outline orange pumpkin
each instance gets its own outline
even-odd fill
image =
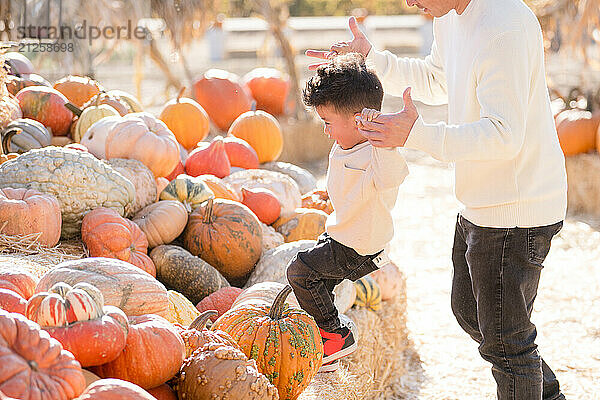
[[[235,287],[224,287],[204,298],[196,306],[199,312],[204,312],[210,310],[216,310],[216,313],[209,318],[214,322],[219,317],[231,308],[232,305],[243,291],[243,289]]]
[[[283,236],[286,243],[301,240],[315,240],[324,232],[328,214],[320,210],[303,208],[296,208],[294,212],[282,214],[279,219],[272,224],[273,228]]]
[[[113,361],[91,368],[92,372],[103,378],[116,378],[126,380],[146,389],[153,388],[164,383],[175,375],[179,370],[185,357],[185,345],[176,328],[165,319],[156,315],[149,314],[147,315],[129,317],[129,331],[125,348],[121,354]]]
[[[17,293],[11,290],[0,288],[0,309],[4,310],[11,313],[17,313],[22,315],[26,315],[27,300]]]
[[[238,167],[248,169],[255,169],[259,167],[259,162],[257,153],[245,140],[232,136],[226,136],[223,140],[228,158],[232,167]]]
[[[195,99],[206,111],[216,126],[223,131],[226,131],[237,117],[243,113],[250,110],[252,101],[251,97],[246,88],[241,84],[238,76],[223,70],[215,69],[209,69],[202,78],[195,81],[193,85],[193,90]]]
[[[181,97],[186,88],[182,87],[176,99],[169,101],[162,110],[159,117],[173,133],[180,144],[186,149],[192,149],[209,134],[209,121],[208,114],[197,102],[192,99]]]
[[[242,203],[252,210],[256,215],[260,221],[269,226],[279,218],[281,211],[281,204],[273,192],[267,189],[261,188],[247,189],[242,187]]]
[[[302,196],[302,208],[306,208],[317,209],[323,211],[328,214],[331,214],[333,211],[333,207],[328,194],[327,190],[321,190],[315,189]]]
[[[94,96],[100,92],[102,88],[98,82],[86,76],[86,77],[69,75],[60,79],[54,83],[53,88],[60,92],[72,103],[78,107],[81,107]]]
[[[214,175],[205,174],[203,175],[199,175],[197,178],[202,180],[214,194],[215,198],[220,198],[234,201],[239,202],[240,198],[234,189],[230,185],[226,183],[222,180]]]
[[[600,114],[593,115],[589,112],[580,110],[570,109],[572,110],[566,110],[557,115],[556,120],[556,126],[560,145],[565,156],[569,156],[587,152],[596,148],[596,134],[600,121]]]
[[[82,395],[75,400],[149,400],[156,400],[156,398],[146,391],[133,383],[118,379],[101,379],[92,383],[87,387]]]
[[[279,70],[272,68],[255,68],[249,72],[244,76],[244,80],[253,97],[257,101],[256,108],[267,112],[274,115],[281,115],[285,113],[285,107],[287,98],[290,88],[290,82],[288,77],[283,75]]]
[[[231,283],[243,283],[259,259],[262,252],[262,229],[260,223],[255,214],[242,204],[222,199],[211,199],[198,207],[191,213],[183,235],[185,247],[194,255],[198,256],[214,267]]]
[[[130,263],[145,271],[154,277],[156,276],[156,269],[151,259],[147,254],[148,242],[146,237],[142,230],[133,222],[123,217],[119,216],[117,212],[111,209],[100,207],[89,212],[83,219],[81,231],[82,241],[86,244],[91,257],[106,257],[119,259]]]
[[[40,234],[36,241],[45,246],[51,247],[57,244],[60,238],[62,222],[61,211],[58,201],[54,196],[42,193],[32,189],[19,188],[19,189],[5,188],[0,190],[0,226],[3,226],[2,233],[10,235],[21,235]]]
[[[18,264],[16,263],[6,268],[0,268],[0,288],[7,289],[15,292],[27,300],[34,294],[37,283],[37,279]]]
[[[185,170],[187,175],[195,177],[204,174],[211,174],[216,176],[222,178],[230,174],[231,165],[227,155],[222,137],[218,137],[210,143],[204,142],[198,143],[198,147],[193,150],[189,155],[185,164]]]
[[[233,122],[227,134],[235,136],[244,140],[256,151],[260,163],[264,163],[276,160],[280,155],[283,149],[283,136],[279,122],[271,115],[263,111],[249,111],[242,114]]]

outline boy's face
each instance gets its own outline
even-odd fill
[[[351,148],[357,144],[365,142],[367,139],[359,133],[354,118],[353,114],[338,113],[333,106],[328,105],[316,106],[316,111],[324,123],[324,133],[337,142],[343,150]]]

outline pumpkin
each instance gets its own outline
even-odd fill
[[[286,268],[289,263],[298,252],[312,248],[316,244],[316,240],[297,240],[277,247],[269,250],[264,253],[251,274],[244,287],[247,288],[257,283],[269,281],[287,283],[286,272]]]
[[[24,400],[68,400],[77,397],[85,388],[85,380],[79,363],[75,360],[70,352],[64,350],[59,342],[52,338],[35,323],[16,313],[10,313],[0,310],[0,363],[2,367],[0,374],[0,391],[7,396]]]
[[[179,370],[185,357],[185,345],[176,328],[165,319],[156,315],[149,314],[129,317],[129,331],[125,348],[115,360],[99,366],[92,367],[91,371],[103,378],[116,378],[126,380],[146,389],[152,388],[164,383],[175,375]]]
[[[15,292],[27,300],[34,294],[37,283],[37,279],[32,274],[28,272],[21,263],[10,263],[9,266],[3,265],[0,269],[0,288],[7,289]]]
[[[106,257],[119,259],[130,263],[140,268],[154,277],[156,274],[156,270],[152,261],[147,254],[148,243],[145,235],[137,225],[131,221],[118,215],[114,210],[101,207],[87,213],[83,220],[81,233],[82,239],[89,251],[90,256],[95,257]]]
[[[156,201],[157,193],[156,180],[151,170],[138,160],[132,159],[114,158],[106,161],[114,170],[122,175],[131,182],[132,182],[135,188],[135,200],[125,207],[125,216],[130,217],[136,214],[144,208],[152,204]]]
[[[206,175],[200,175],[196,178],[204,182],[213,193],[215,198],[220,198],[235,201],[240,201],[240,197],[232,187],[216,176],[212,175],[204,174]]]
[[[195,320],[191,322],[187,328],[179,324],[175,324],[176,327],[185,344],[186,350],[186,359],[196,350],[210,342],[226,344],[237,348],[237,344],[229,334],[218,330],[214,331],[206,329],[206,323],[218,313],[214,310],[206,310],[198,315]]]
[[[197,102],[192,99],[186,98],[181,98],[186,88],[182,87],[176,99],[167,102],[160,113],[159,117],[174,134],[178,142],[186,149],[193,149],[197,143],[203,140],[209,134],[209,118],[207,113]]]
[[[285,242],[283,236],[279,233],[272,227],[261,222],[262,231],[263,237],[263,255],[267,251],[271,249],[275,248],[281,245]]]
[[[229,309],[240,306],[253,305],[270,307],[277,296],[283,289],[287,283],[273,282],[263,282],[257,283],[243,290],[243,292],[239,295]],[[293,292],[286,297],[285,303],[291,307],[300,308],[300,306]]]
[[[171,388],[168,384],[163,384],[153,388],[146,391],[151,395],[157,400],[177,400],[177,396],[175,392]]]
[[[32,149],[45,147],[50,145],[52,136],[45,126],[39,122],[31,119],[23,118],[19,118],[10,122],[0,133],[3,143],[3,148],[7,151],[18,153],[23,153]]]
[[[96,287],[102,292],[104,299],[104,304],[118,307],[124,311],[126,315],[139,315],[152,313],[163,316],[168,314],[169,307],[167,291],[164,286],[150,275],[134,265],[117,259],[98,257],[92,257],[83,259],[62,262],[44,274],[36,286],[36,292],[48,291],[53,285],[59,282],[64,282],[72,286],[80,282],[86,282]]]
[[[380,288],[373,278],[367,275],[361,278],[354,283],[356,290],[356,298],[354,306],[367,308],[372,311],[377,311],[381,309],[381,301],[382,301]]]
[[[212,174],[219,178],[222,178],[230,174],[230,170],[231,166],[227,155],[222,137],[218,137],[210,143],[204,142],[198,143],[198,146],[189,155],[185,163],[185,168],[186,174],[195,177],[204,174]]]
[[[321,366],[323,354],[323,345],[319,330],[313,318],[301,309],[285,305],[285,300],[292,290],[287,284],[278,295],[270,306],[246,304],[235,307],[220,317],[213,325],[211,329],[219,329],[229,333],[238,344],[245,355],[250,358],[256,360],[259,372],[265,375],[273,385],[277,387],[281,399],[296,399],[308,385]],[[304,379],[296,379],[299,375]]]
[[[262,230],[259,220],[246,206],[229,200],[219,199],[210,199],[206,204],[199,207],[191,213],[183,237],[185,246],[191,253],[200,257],[218,270],[230,283],[239,284],[243,283],[262,254]]]
[[[163,177],[162,177],[155,178],[155,179],[157,190],[156,202],[157,201],[159,201],[160,194],[166,187],[169,183],[170,182],[167,178]]]
[[[254,149],[244,140],[233,136],[226,136],[223,140],[226,153],[232,167],[238,167],[246,169],[255,169],[259,167],[258,155]]]
[[[105,207],[112,208],[122,216],[129,203],[133,202],[135,198],[135,189],[132,183],[105,163],[88,153],[76,150],[53,147],[48,147],[40,149],[35,149],[21,155],[17,158],[0,165],[0,188],[10,187],[35,189],[43,193],[55,195],[60,205],[62,216],[62,228],[61,237],[67,239],[80,234],[82,218],[85,213],[97,207]]]
[[[285,113],[287,97],[290,89],[290,82],[288,77],[283,75],[279,70],[272,68],[255,68],[246,74],[243,79],[249,89],[250,89],[252,96],[256,101],[256,108],[267,112],[274,115],[281,115]]]
[[[8,69],[8,73],[13,75],[30,74],[34,72],[35,70],[34,66],[28,58],[20,52],[5,52],[2,56]]]
[[[314,190],[305,194],[302,198],[302,208],[316,209],[324,212],[329,215],[333,212],[333,207],[328,194],[327,190]]]
[[[61,342],[65,350],[70,351],[83,367],[98,365],[114,360],[124,349],[129,328],[127,318],[123,311],[113,306],[105,306],[102,292],[90,284],[82,282],[72,286],[61,282],[54,285],[49,292],[38,292],[27,301],[26,317],[37,323],[54,338]]]
[[[179,161],[179,149],[175,137],[163,122],[146,112],[128,114],[124,117],[109,116],[103,118],[92,125],[83,136],[81,143],[87,147],[92,154],[101,159],[123,158],[136,159],[148,167],[153,173],[155,177],[166,176],[173,171]]]
[[[556,116],[556,124],[559,142],[565,156],[569,156],[590,151],[596,148],[596,134],[600,121],[600,114],[592,115],[590,112],[578,110],[565,110]]]
[[[63,147],[69,144],[70,144],[74,143],[72,139],[66,136],[53,136],[51,140],[51,146]]]
[[[22,315],[26,314],[27,301],[19,294],[13,291],[8,289],[0,288],[0,309],[4,310],[10,313],[17,313]]]
[[[283,235],[286,242],[290,242],[307,239],[310,240],[316,240],[318,236],[325,232],[325,226],[328,215],[323,211],[314,209],[298,208],[292,213],[284,214],[276,221],[272,225],[277,231]]]
[[[175,290],[183,295],[195,305],[205,297],[224,287],[230,285],[216,269],[200,258],[194,256],[183,248],[172,245],[159,245],[150,252],[150,256],[155,264],[157,269],[157,278],[169,288]]]
[[[129,113],[133,113],[142,112],[143,108],[139,100],[133,95],[127,92],[118,89],[108,90],[107,94],[109,97],[111,96],[118,99],[122,103],[126,104]]]
[[[224,287],[201,300],[196,306],[196,307],[199,312],[203,312],[209,310],[215,310],[218,312],[210,317],[210,320],[214,322],[217,318],[229,310],[236,299],[243,291],[243,289],[235,287]]]
[[[384,301],[394,298],[400,291],[405,290],[405,279],[404,275],[394,263],[390,262],[368,275],[380,286],[381,298]]]
[[[202,106],[216,126],[222,131],[226,131],[237,117],[243,113],[251,109],[251,96],[241,84],[238,76],[223,70],[215,69],[209,69],[204,76],[193,83],[193,92],[195,100]]]
[[[186,326],[190,325],[200,314],[200,313],[189,300],[179,293],[172,290],[168,290],[169,306],[169,313],[166,319],[173,324],[177,323]]]
[[[1,154],[0,152],[0,164],[2,164],[7,161],[15,159],[20,155],[16,153]]]
[[[180,378],[177,383],[177,391],[180,397],[186,399],[215,399],[220,398],[258,400],[279,400],[277,389],[269,382],[267,378],[258,371],[255,360],[250,360],[237,348],[218,343],[211,342],[194,352],[182,365]]]
[[[151,394],[133,383],[119,379],[112,379],[100,379],[90,384],[85,390],[82,395],[75,400],[149,400],[157,400]]]
[[[51,247],[57,244],[59,240],[61,232],[61,215],[60,206],[57,200],[54,196],[42,193],[32,189],[13,189],[8,187],[0,190],[0,225],[2,233],[9,235],[25,235],[38,234],[37,242],[45,246]]]
[[[75,106],[80,107],[100,92],[102,88],[98,82],[86,76],[86,77],[69,75],[58,80],[54,83],[53,88],[63,94],[67,98],[69,102],[73,103]]]
[[[118,112],[120,116],[124,116],[131,112],[128,104],[119,97],[114,95],[114,92],[112,93],[102,91],[91,98],[80,107],[83,109],[85,109],[91,106],[105,104],[110,106]]]
[[[13,95],[7,92],[5,93],[1,90],[2,86],[0,83],[0,129],[2,129],[8,125],[13,120],[21,118],[23,114],[20,107],[19,102]]]
[[[29,74],[21,74],[18,76],[12,75],[8,75],[5,82],[7,89],[11,95],[15,95],[21,90],[27,87],[32,86],[44,86],[51,87],[51,85],[46,79],[39,75],[34,73]]]
[[[279,157],[283,149],[283,137],[280,124],[273,116],[263,111],[248,111],[240,115],[231,125],[227,134],[235,136],[244,140],[256,151],[260,163],[264,163],[274,161]]]
[[[74,116],[73,113],[64,106],[68,101],[66,97],[56,90],[52,88],[43,86],[31,86],[23,89],[17,93],[16,97],[18,101],[24,117],[33,119],[38,121],[51,130],[53,136],[64,136],[68,134],[71,123]]]
[[[162,200],[147,206],[134,216],[133,222],[137,224],[148,240],[148,247],[153,248],[162,244],[168,244],[175,240],[184,230],[188,219],[188,214],[185,207],[181,202],[172,200]]]
[[[262,188],[250,189],[242,188],[242,203],[252,210],[254,213],[262,223],[269,225],[276,221],[279,218],[281,210],[281,204],[272,191]]]
[[[71,136],[74,141],[79,143],[89,128],[96,122],[105,117],[112,116],[118,116],[120,115],[116,109],[106,104],[97,104],[95,105],[91,105],[80,112],[78,117],[73,123],[71,130]]]
[[[181,202],[185,207],[188,213],[189,212],[193,211],[206,201],[214,197],[214,194],[202,180],[197,178],[182,174],[173,179],[162,191],[159,196],[159,200],[175,200]]]
[[[316,189],[317,184],[317,180],[313,174],[307,170],[293,164],[285,162],[278,161],[276,162],[270,162],[259,165],[261,169],[265,169],[271,171],[283,173],[291,177],[297,184],[302,195]]]

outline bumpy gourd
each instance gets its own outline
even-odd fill
[[[126,217],[131,217],[147,206],[155,202],[157,195],[157,188],[155,178],[151,170],[146,167],[143,163],[137,160],[133,159],[114,158],[107,161],[114,169],[132,182],[135,188],[136,196],[135,201],[126,208]]]

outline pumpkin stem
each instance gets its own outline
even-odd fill
[[[257,107],[257,102],[254,100],[252,100],[251,107],[251,111],[256,111]]]
[[[29,367],[35,372],[37,372],[39,371],[39,367],[37,362],[33,360],[29,360],[28,363]]]
[[[273,320],[277,320],[281,318],[283,312],[285,301],[288,296],[292,291],[292,287],[288,284],[279,292],[272,304],[269,314],[269,318]]]
[[[212,223],[213,203],[213,198],[210,198],[207,203],[203,220],[203,223],[208,223],[206,224]]]
[[[176,103],[179,103],[181,98],[182,97],[184,92],[186,88],[185,86],[182,86],[178,94],[176,99]]]
[[[82,111],[80,108],[69,102],[65,103],[64,106],[68,109],[74,114],[79,117],[82,113]]]
[[[2,140],[0,147],[0,154],[9,153],[9,147],[10,141],[14,135],[18,134],[22,132],[24,132],[19,128],[12,127],[6,129],[1,132]]]
[[[201,330],[205,327],[208,320],[213,316],[218,314],[219,313],[215,310],[207,310],[202,313],[189,325],[189,329],[192,329]]]

